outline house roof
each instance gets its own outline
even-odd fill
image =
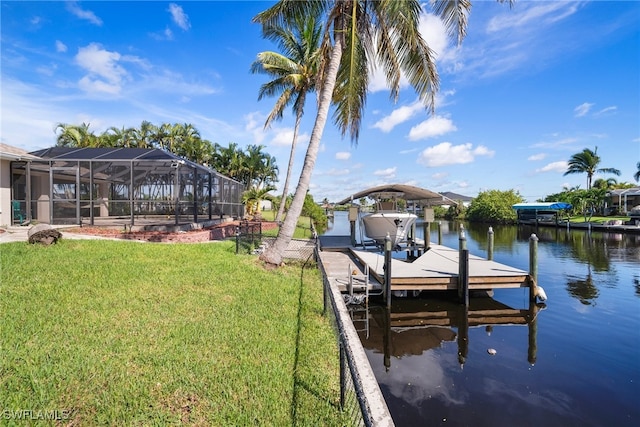
[[[78,161],[98,161],[102,162],[127,161],[151,161],[176,163],[187,165],[208,172],[215,172],[213,169],[182,158],[172,153],[160,149],[132,148],[88,148],[56,147],[58,146],[31,152],[30,154],[41,160]]]
[[[465,202],[469,202],[473,200],[473,198],[468,196],[461,195],[453,192],[441,192],[440,194],[449,199],[457,202],[460,201]]]
[[[0,142],[0,159],[7,160],[25,160],[32,159],[37,158],[26,151],[26,150],[6,144]]]
[[[419,200],[427,202],[434,205],[446,204],[450,201],[446,199],[440,194],[423,188],[409,185],[397,184],[389,184],[374,187],[358,192],[336,203],[339,204],[346,204],[362,197],[374,197],[378,194],[383,194],[383,197],[390,197],[390,195],[396,195],[401,198],[407,200]]]
[[[608,191],[607,194],[610,196],[636,196],[640,195],[640,187],[631,187],[633,188],[620,189],[616,189]]]
[[[518,210],[556,210],[569,209],[573,206],[571,204],[563,202],[538,202],[534,203],[520,203],[512,205],[512,208]]]

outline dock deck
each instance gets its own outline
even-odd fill
[[[395,259],[391,259],[391,291],[458,290],[459,262],[459,251],[442,245],[431,244],[429,249],[412,262]],[[384,253],[367,250],[360,250],[351,246],[350,236],[320,236],[320,251],[319,256],[328,277],[346,283],[350,271],[362,276],[368,264],[372,291],[381,289],[384,282]],[[513,288],[530,287],[532,282],[529,272],[469,254],[469,290],[481,290],[501,288]]]

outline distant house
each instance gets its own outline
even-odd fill
[[[466,196],[451,192],[441,192],[440,194],[445,197],[445,198],[457,203],[462,202],[463,206],[468,207],[473,199],[472,197]],[[443,207],[448,208],[452,203],[448,205],[442,205]]]
[[[22,207],[20,203],[14,204],[12,197],[12,184],[11,163],[14,161],[20,161],[38,158],[31,155],[26,151],[22,149],[5,144],[0,143],[0,225],[12,225],[15,207],[16,224],[27,219],[23,212]]]
[[[627,214],[636,206],[640,205],[640,187],[631,187],[633,188],[611,190],[607,192],[605,214],[612,215],[620,214],[621,215]]]

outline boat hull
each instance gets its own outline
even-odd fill
[[[379,244],[383,244],[387,235],[390,237],[392,246],[394,246],[406,239],[408,231],[417,219],[416,215],[408,213],[388,212],[378,212],[362,216],[365,235]]]

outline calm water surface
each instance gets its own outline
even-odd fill
[[[373,302],[368,309],[354,313],[354,317],[366,320],[355,323],[371,364],[397,426],[640,426],[640,235],[575,231],[566,229],[495,226],[494,260],[524,270],[529,266],[529,237],[534,232],[538,237],[538,278],[548,297],[546,306],[530,308],[527,289],[496,290],[493,298],[473,298],[468,313],[457,302],[438,293],[411,298],[394,298],[390,312]],[[465,224],[471,254],[486,257],[488,225]],[[458,248],[458,224],[442,221],[442,245]],[[326,234],[349,235],[349,225],[345,212],[337,212]],[[438,243],[437,227],[432,225],[431,242]],[[418,224],[417,235],[422,238],[422,226]]]

